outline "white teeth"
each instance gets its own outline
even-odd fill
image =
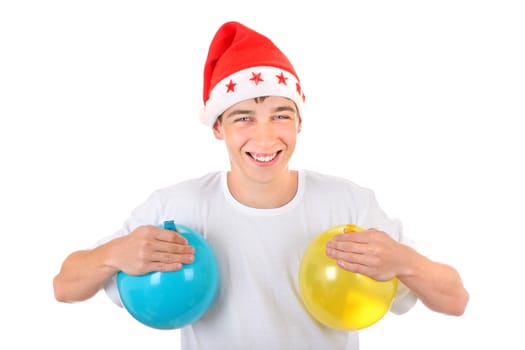
[[[273,153],[275,154],[265,156],[261,156],[253,154],[252,155],[253,158],[258,161],[263,162],[268,162],[272,160],[276,157],[277,153]]]

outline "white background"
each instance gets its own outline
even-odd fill
[[[301,77],[307,97],[307,108],[294,166],[343,176],[373,189],[386,212],[402,220],[406,231],[429,257],[456,266],[472,296],[465,315],[459,318],[433,313],[420,304],[406,316],[389,315],[362,333],[362,349],[523,349],[524,284],[523,279],[524,194],[525,40],[525,12],[518,1],[315,1],[194,1],[1,1],[0,7],[0,149],[1,309],[0,349],[54,348],[100,349],[179,348],[177,331],[157,331],[138,324],[125,311],[112,305],[102,292],[84,303],[60,304],[53,297],[52,280],[65,256],[74,250],[83,249],[116,230],[131,211],[154,189],[228,166],[224,148],[197,119],[201,104],[202,69],[208,45],[216,29],[226,20],[238,20],[267,35],[286,52]]]

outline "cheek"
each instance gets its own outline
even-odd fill
[[[249,137],[246,133],[241,130],[236,130],[233,132],[229,132],[223,133],[223,139],[229,149],[233,149],[242,147],[249,139]]]
[[[286,141],[289,144],[295,144],[297,139],[297,134],[299,133],[299,129],[295,129],[295,128],[286,131],[282,133],[282,139]]]

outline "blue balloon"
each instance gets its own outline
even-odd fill
[[[188,240],[188,244],[195,248],[195,258],[192,264],[183,264],[182,270],[166,272],[153,272],[138,276],[132,276],[120,271],[117,275],[117,285],[121,300],[126,310],[137,320],[143,324],[156,329],[177,329],[193,323],[200,319],[214,302],[219,287],[219,274],[217,261],[214,252],[209,244],[202,235],[185,226],[177,224],[175,228],[173,221],[164,222],[164,228],[176,230]]]

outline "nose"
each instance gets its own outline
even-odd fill
[[[265,121],[261,121],[256,124],[255,131],[253,137],[254,141],[260,144],[264,145],[273,143],[276,137],[276,131],[274,126],[271,122]]]

